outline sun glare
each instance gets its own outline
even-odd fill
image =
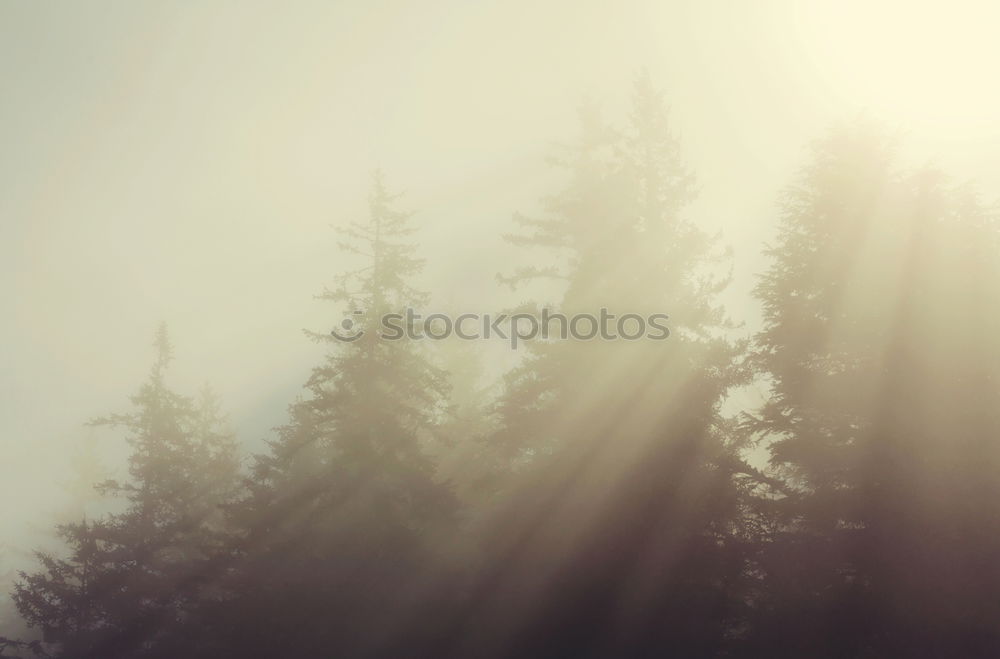
[[[1000,18],[1000,4],[987,2],[931,3],[897,2],[885,3],[840,2],[802,4],[795,15],[803,53],[838,96],[847,99],[859,107],[918,133],[967,131],[976,132],[995,121],[1000,100],[994,84],[998,63],[991,53],[996,40],[995,30]]]

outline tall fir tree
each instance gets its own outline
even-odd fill
[[[493,648],[484,656],[712,656],[725,648],[745,617],[742,607],[748,584],[748,533],[741,523],[746,496],[761,478],[739,458],[732,426],[719,412],[728,391],[746,378],[738,362],[740,347],[728,338],[731,327],[714,297],[727,283],[717,268],[724,257],[713,238],[682,215],[693,194],[693,178],[681,161],[678,144],[669,128],[663,98],[644,76],[636,84],[631,120],[624,131],[612,130],[587,110],[581,144],[567,160],[570,181],[563,192],[547,200],[544,219],[519,219],[530,233],[514,237],[515,244],[546,249],[565,266],[517,273],[516,279],[559,276],[567,286],[557,310],[568,318],[581,313],[599,315],[602,306],[617,314],[670,314],[669,338],[647,326],[660,340],[552,340],[533,343],[525,362],[508,376],[498,407],[502,428],[492,438],[508,466],[508,506],[497,518],[487,544],[490,555],[469,620],[470,645]],[[633,336],[637,321],[630,318],[621,328]]]
[[[381,318],[423,304],[427,296],[410,285],[422,265],[409,241],[409,215],[394,208],[396,196],[388,192],[381,174],[376,172],[366,220],[349,224],[342,247],[365,265],[341,276],[336,287],[323,292],[322,299],[347,306],[348,321],[333,331],[355,340],[343,341],[328,334],[310,334],[332,348],[306,383],[306,394],[289,407],[290,421],[281,427],[267,454],[259,456],[250,481],[250,496],[234,512],[244,531],[241,543],[236,606],[226,614],[237,618],[226,652],[247,656],[360,656],[393,646],[399,638],[432,634],[430,609],[418,607],[414,598],[430,598],[422,572],[429,564],[434,537],[448,527],[456,508],[450,489],[436,480],[434,466],[422,447],[441,417],[446,403],[445,374],[431,364],[416,341],[381,338]],[[415,613],[425,625],[403,617]]]
[[[770,442],[773,463],[789,484],[787,495],[774,501],[770,512],[776,526],[763,555],[768,587],[757,636],[760,650],[771,656],[818,656],[988,657],[1000,651],[997,599],[1000,571],[992,559],[1000,549],[1000,483],[997,479],[1000,390],[994,380],[1000,369],[1000,230],[996,215],[966,190],[948,185],[940,174],[926,168],[910,175],[899,168],[895,144],[880,128],[864,119],[841,127],[815,146],[813,160],[784,198],[781,231],[770,253],[772,264],[756,290],[765,307],[765,326],[757,339],[757,359],[763,375],[771,380],[773,395],[749,424]]]
[[[56,656],[80,658],[172,656],[172,650],[164,646],[190,614],[191,608],[217,574],[216,562],[223,537],[223,504],[235,496],[239,481],[235,439],[225,428],[214,399],[205,398],[198,402],[170,390],[164,378],[173,353],[164,325],[155,334],[156,359],[149,377],[132,398],[133,412],[98,419],[91,423],[124,429],[130,450],[128,481],[103,483],[102,490],[121,499],[124,510],[98,518],[61,525],[60,532],[67,546],[67,556],[38,553],[41,571],[22,575],[13,595],[18,608],[29,625],[40,628]]]

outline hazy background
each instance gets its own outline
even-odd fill
[[[254,448],[284,413],[321,351],[298,331],[332,327],[331,308],[312,298],[342,267],[332,226],[363,214],[370,172],[379,165],[417,213],[428,288],[438,306],[485,312],[512,299],[495,284],[495,273],[509,270],[502,235],[516,210],[531,212],[557,175],[544,161],[554,143],[573,138],[577,106],[588,97],[616,119],[624,112],[634,75],[645,67],[671,100],[674,126],[702,191],[691,212],[703,225],[720,229],[735,251],[735,281],[727,299],[732,316],[753,330],[759,313],[747,296],[775,217],[776,195],[804,160],[804,147],[837,120],[865,111],[904,133],[910,161],[934,160],[955,176],[977,179],[987,199],[1000,194],[1000,101],[995,27],[1000,14],[990,3],[749,2],[505,2],[86,3],[6,2],[0,5],[0,287],[4,309],[0,337],[0,550],[29,548],[66,502],[67,460],[90,432],[81,425],[91,416],[121,410],[151,363],[151,333],[161,318],[170,324],[178,357],[172,380],[185,390],[208,379],[218,389],[243,442]]]

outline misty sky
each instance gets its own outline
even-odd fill
[[[207,379],[219,390],[243,441],[257,441],[278,422],[321,351],[299,332],[332,326],[334,309],[312,298],[344,265],[331,227],[363,214],[370,172],[380,166],[416,214],[427,269],[424,284],[439,306],[481,312],[508,300],[494,282],[512,252],[502,240],[514,211],[530,212],[559,179],[544,162],[554,143],[573,139],[577,106],[588,97],[621,121],[634,75],[645,67],[670,100],[674,127],[702,192],[690,213],[736,249],[736,280],[729,296],[731,316],[752,325],[758,312],[747,296],[775,217],[776,196],[804,160],[806,145],[838,120],[865,111],[901,131],[913,162],[936,161],[955,177],[977,179],[987,199],[1000,193],[1000,96],[996,92],[995,17],[987,4],[947,3],[947,14],[901,2],[870,8],[868,3],[734,2],[507,2],[333,2],[81,3],[6,2],[0,5],[0,277],[4,314],[0,329],[0,541],[18,545],[32,516],[41,528],[59,504],[63,469],[89,417],[121,409],[149,368],[151,332],[161,319],[170,324],[178,356],[173,382],[189,390]],[[948,40],[959,24],[965,38]]]

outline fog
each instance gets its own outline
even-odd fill
[[[541,213],[540,201],[566,180],[546,159],[579,136],[578,110],[591,106],[616,125],[627,119],[633,82],[645,72],[667,100],[671,125],[699,192],[684,216],[732,249],[732,283],[720,296],[738,339],[761,329],[761,303],[750,295],[767,261],[762,250],[776,235],[781,194],[809,157],[809,145],[839,122],[868,116],[899,137],[902,163],[915,168],[932,162],[958,183],[973,179],[985,200],[1000,198],[1000,95],[995,91],[998,9],[990,3],[828,2],[436,2],[4,3],[0,9],[0,289],[6,310],[0,329],[0,573],[33,565],[30,550],[55,543],[50,529],[75,511],[72,457],[93,441],[112,475],[123,475],[126,448],[116,432],[85,427],[87,420],[123,410],[153,361],[152,336],[161,321],[168,323],[176,357],[169,381],[185,392],[211,382],[245,455],[263,450],[325,350],[303,335],[302,329],[325,333],[342,319],[338,309],[314,298],[354,261],[339,250],[336,228],[365,217],[372,171],[380,168],[412,216],[424,269],[414,283],[431,294],[428,310],[488,312],[518,304],[540,289],[510,291],[496,279],[532,259],[502,237],[516,230],[512,215]],[[489,373],[498,376],[523,356],[496,345],[483,347]],[[766,388],[757,381],[730,393],[732,409],[761,404]]]

